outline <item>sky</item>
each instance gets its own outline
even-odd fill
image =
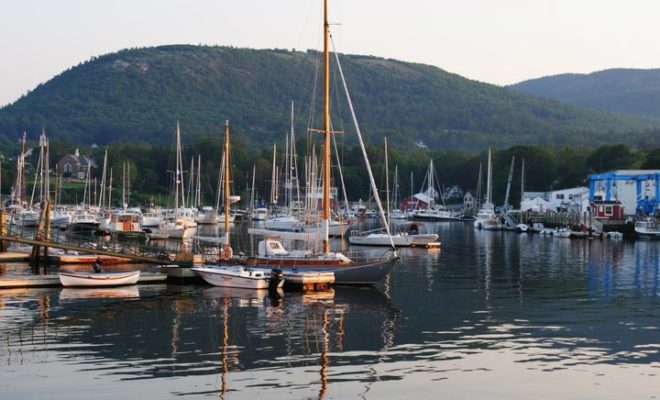
[[[370,55],[432,65],[474,80],[503,85],[543,76],[569,72],[586,73],[611,68],[660,68],[660,2],[651,0],[330,0],[330,20],[337,52]],[[201,44],[256,48],[320,49],[321,0],[0,0],[0,106],[8,104],[67,69],[93,57],[127,48],[175,44]]]

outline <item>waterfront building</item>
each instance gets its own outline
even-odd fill
[[[549,211],[561,211],[579,213],[587,211],[590,205],[589,193],[589,189],[585,187],[572,188],[543,192],[524,192],[520,207],[524,211],[542,212]]]
[[[624,214],[628,216],[636,214],[638,207],[645,207],[653,210],[660,202],[660,170],[616,170],[598,174],[590,174],[588,178],[589,182],[589,197],[591,201],[610,202],[619,201],[623,207]]]

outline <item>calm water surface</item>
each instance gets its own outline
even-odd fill
[[[425,224],[425,229],[441,234],[442,252],[413,249],[401,251],[404,258],[386,282],[372,289],[336,288],[330,292],[307,294],[284,293],[280,300],[249,292],[199,286],[154,285],[109,290],[25,289],[0,292],[0,391],[2,399],[115,399],[119,398],[328,399],[474,398],[479,399],[647,399],[660,397],[660,263],[660,241],[581,241],[473,230],[469,224]]]

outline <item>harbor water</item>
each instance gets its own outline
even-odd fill
[[[475,231],[469,223],[426,223],[422,229],[439,234],[443,250],[401,249],[402,259],[386,281],[373,288],[335,287],[332,291],[305,294],[285,292],[279,296],[198,285],[146,285],[113,289],[17,289],[0,291],[0,392],[3,399],[106,399],[129,398],[160,399],[427,399],[450,398],[491,399],[650,399],[660,397],[660,241],[572,240],[507,232]]]

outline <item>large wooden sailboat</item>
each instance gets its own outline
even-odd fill
[[[350,258],[339,252],[330,251],[329,229],[331,216],[330,207],[330,174],[331,158],[330,153],[332,132],[330,126],[330,109],[329,42],[330,38],[328,16],[328,1],[324,0],[323,4],[324,10],[323,32],[324,38],[324,70],[323,91],[324,95],[323,110],[323,128],[318,131],[324,135],[323,156],[323,203],[320,238],[322,247],[320,253],[313,250],[286,250],[279,239],[309,240],[312,235],[308,233],[284,233],[260,232],[252,230],[253,234],[262,234],[266,237],[259,244],[259,250],[256,256],[248,257],[246,261],[247,265],[272,268],[276,267],[288,272],[294,268],[298,271],[310,270],[327,272],[332,271],[335,275],[335,283],[340,284],[367,285],[373,285],[382,279],[389,273],[397,259],[396,253],[391,257],[380,259],[367,259],[359,261]]]

